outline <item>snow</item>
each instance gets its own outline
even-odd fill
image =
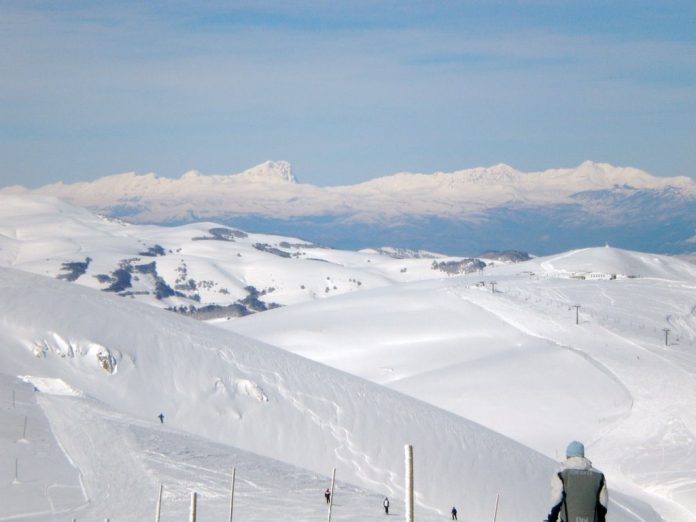
[[[201,493],[200,518],[219,518],[226,514],[232,467],[237,468],[239,520],[325,520],[323,493],[335,466],[339,482],[333,520],[382,520],[381,498],[390,496],[396,517],[403,517],[403,444],[415,445],[417,520],[443,520],[454,503],[462,520],[490,520],[496,495],[502,495],[498,521],[542,520],[548,510],[550,479],[569,439],[582,439],[594,464],[608,474],[611,521],[696,521],[696,444],[695,267],[677,259],[607,248],[579,250],[517,264],[500,263],[473,275],[452,277],[431,269],[430,258],[397,259],[386,253],[316,249],[297,239],[255,235],[224,241],[191,241],[218,225],[204,223],[172,228],[127,225],[102,219],[49,198],[1,195],[0,216],[0,436],[0,499],[10,504],[0,520],[142,520],[152,516],[160,481],[166,486],[162,521],[184,519],[191,490]],[[175,271],[183,257],[196,278],[270,287],[274,285],[287,306],[238,319],[208,324],[165,311],[155,298],[125,298],[104,291],[92,276],[155,244],[162,245],[167,254],[153,258],[165,276]],[[87,272],[72,283],[56,279],[62,262],[93,258]],[[255,242],[298,244],[287,251],[310,253],[320,260],[279,256],[253,248]],[[614,280],[583,280],[572,277],[578,271],[626,275]],[[303,281],[318,295],[295,291]],[[664,346],[664,327],[671,329],[669,346]],[[575,304],[580,304],[580,324],[575,326]],[[15,457],[19,465],[18,481],[13,480]]]

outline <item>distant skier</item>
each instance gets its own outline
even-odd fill
[[[329,488],[327,488],[324,493],[325,499],[327,504],[331,503],[330,502],[331,496],[331,492]]]
[[[586,520],[594,522],[605,522],[608,502],[608,496],[604,474],[592,467],[592,463],[584,457],[584,447],[582,443],[573,440],[568,446],[566,450],[567,461],[563,464],[561,471],[554,476],[552,484],[552,498],[553,506],[546,522],[557,522],[560,518],[560,522],[574,522],[578,520]]]
[[[454,520],[458,520],[457,517],[457,510],[455,506],[453,506],[451,510],[451,519]]]
[[[389,501],[387,497],[385,497],[383,502],[383,506],[385,511],[385,514],[388,515],[389,513],[389,505],[390,505]]]
[[[163,413],[160,413],[158,416],[159,419],[162,424],[163,424],[163,421],[164,417]]]

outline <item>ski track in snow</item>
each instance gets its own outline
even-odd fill
[[[341,416],[341,409],[338,404],[323,397],[310,395],[297,391],[293,391],[284,385],[284,380],[281,374],[277,372],[270,373],[260,368],[250,368],[235,360],[234,362],[241,371],[250,375],[257,374],[262,377],[264,383],[274,388],[298,411],[305,417],[323,430],[328,430],[339,444],[334,451],[337,461],[353,467],[356,475],[366,483],[379,488],[387,487],[389,494],[394,494],[394,490],[389,486],[373,478],[386,475],[390,477],[391,483],[398,483],[401,479],[391,470],[376,466],[369,457],[369,451],[362,449],[352,440],[350,431],[338,423]],[[334,413],[329,417],[312,409],[308,404],[314,401],[328,405]],[[228,361],[229,353],[220,351],[220,356]],[[348,455],[342,454],[344,450]],[[359,463],[366,467],[364,469]]]

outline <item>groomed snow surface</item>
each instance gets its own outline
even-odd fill
[[[387,276],[371,288],[296,304],[242,318],[207,324],[109,293],[24,271],[56,266],[57,248],[80,252],[82,241],[76,230],[94,228],[93,216],[59,204],[53,212],[43,199],[31,227],[21,229],[9,216],[3,216],[0,259],[23,270],[0,267],[0,520],[85,520],[138,521],[153,519],[158,486],[164,482],[162,521],[186,520],[190,491],[199,492],[198,520],[226,520],[232,468],[236,468],[235,520],[327,520],[323,494],[335,466],[338,480],[332,520],[385,520],[380,501],[388,495],[394,516],[403,519],[404,444],[414,444],[417,521],[445,520],[455,504],[462,520],[492,520],[496,495],[500,494],[499,522],[540,521],[548,511],[549,481],[569,439],[584,440],[589,458],[608,475],[611,521],[696,521],[696,380],[696,267],[675,259],[601,247],[485,269],[483,273],[407,283]],[[350,265],[360,255],[331,251],[332,263]],[[279,259],[273,274],[281,283],[284,267],[307,259]],[[216,242],[207,242],[206,264],[214,258]],[[66,220],[74,225],[64,231],[51,225]],[[99,230],[104,252],[111,245]],[[47,229],[55,236],[53,245],[46,243]],[[382,276],[399,265],[383,265]],[[31,240],[42,246],[41,254],[32,249]],[[143,227],[155,239],[156,227]],[[573,305],[580,305],[577,326]],[[99,254],[91,238],[87,246]]]

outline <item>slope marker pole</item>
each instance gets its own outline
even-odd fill
[[[333,468],[332,479],[330,493],[329,501],[328,516],[328,522],[331,522],[332,509],[334,497],[335,479],[336,472],[336,468]]]
[[[499,501],[500,494],[498,493],[496,496],[495,508],[494,513],[493,522],[496,522],[497,520],[497,515],[498,511]]]
[[[414,498],[413,453],[413,445],[404,445],[405,453],[405,493],[406,515],[406,522],[414,522]]]
[[[196,492],[192,492],[191,496],[190,515],[190,522],[196,522],[196,510],[197,498],[197,494]]]
[[[163,485],[164,484],[160,483],[159,486],[158,498],[156,506],[156,509],[155,522],[160,522],[161,508]]]
[[[235,484],[236,468],[234,467],[233,466],[231,484],[230,501],[229,522],[232,522],[233,518],[234,493],[235,488]]]

